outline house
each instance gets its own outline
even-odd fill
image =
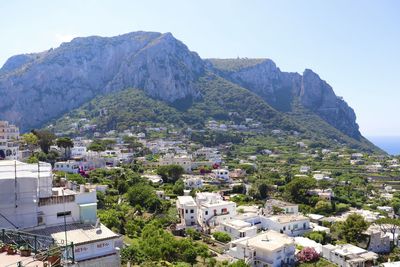
[[[252,237],[256,235],[257,235],[257,227],[253,225],[252,224],[241,220],[237,220],[233,219],[228,221],[223,222],[218,226],[216,230],[219,231],[225,232],[229,234],[233,240],[245,237]]]
[[[242,169],[234,169],[234,170],[230,172],[230,178],[235,179],[244,178],[246,175],[246,171]]]
[[[183,175],[183,179],[185,186],[185,188],[190,189],[198,189],[203,187],[203,178],[200,176]]]
[[[321,200],[332,201],[330,200],[334,197],[334,193],[332,189],[311,189],[313,190],[309,190],[308,193],[310,195],[314,195],[318,196]]]
[[[178,198],[176,202],[176,205],[181,222],[177,228],[184,228],[196,226],[197,224],[198,211],[198,207],[195,201],[192,196],[178,196]]]
[[[287,202],[281,200],[273,199],[269,199],[266,201],[265,208],[265,214],[274,214],[280,211],[285,214],[298,214],[298,205]]]
[[[161,176],[159,175],[153,174],[155,175],[151,174],[143,174],[142,176],[151,182],[151,183],[156,184],[162,184],[163,182],[163,180]]]
[[[19,158],[19,139],[20,137],[19,132],[19,128],[14,125],[10,124],[6,121],[0,121],[0,160],[18,160]]]
[[[310,222],[309,218],[299,214],[283,214],[281,215],[274,215],[266,218],[267,224],[267,229],[269,229],[285,234],[289,236],[298,236],[303,234],[312,230],[310,226]]]
[[[311,167],[309,166],[301,166],[299,170],[301,174],[302,173],[309,173],[311,169]]]
[[[278,232],[270,230],[251,237],[247,237],[232,241],[227,254],[237,259],[242,259],[251,266],[256,267],[261,267],[265,266],[278,267],[286,265],[289,266],[294,266],[295,260],[295,246],[294,239]]]
[[[216,169],[211,171],[213,172],[211,173],[214,173],[215,177],[219,179],[226,180],[224,181],[229,181],[230,179],[230,175],[228,170],[226,169]]]
[[[236,214],[236,203],[231,201],[227,201],[223,200],[220,194],[216,193],[205,192],[201,192],[196,194],[196,202],[198,206],[198,221],[201,226],[205,229],[209,229],[210,227],[214,227],[221,223],[221,222],[231,220]]]
[[[368,237],[368,245],[367,249],[370,251],[377,253],[386,253],[390,252],[391,248],[392,233],[383,233],[379,226],[375,225],[371,225],[363,234]]]
[[[56,162],[54,165],[54,170],[56,171],[60,171],[68,173],[78,173],[80,169],[80,165],[81,166],[79,162],[74,160],[69,160],[71,161],[66,161]]]
[[[329,244],[322,246],[322,254],[324,258],[337,265],[341,267],[361,267],[374,266],[378,257],[376,253],[368,251],[359,247],[355,246],[351,244],[337,245],[336,246]]]

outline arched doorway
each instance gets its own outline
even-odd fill
[[[0,150],[0,159],[5,159],[5,154],[4,150]]]

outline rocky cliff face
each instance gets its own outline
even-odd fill
[[[96,96],[132,87],[141,89],[150,97],[174,104],[201,97],[197,81],[209,70],[261,96],[266,102],[279,111],[290,112],[298,102],[347,135],[357,139],[361,137],[354,112],[342,99],[337,97],[330,86],[309,69],[302,74],[282,72],[273,61],[265,59],[228,59],[202,60],[196,53],[192,52],[181,42],[177,40],[169,33],[164,34],[152,32],[135,32],[110,38],[95,36],[75,39],[68,43],[64,43],[60,47],[39,53],[19,55],[11,57],[0,70],[0,119],[5,119],[20,125],[23,131],[42,126],[50,120],[58,117],[92,99]]]
[[[278,110],[288,112],[292,110],[295,101],[299,102],[302,106],[314,112],[327,122],[344,133],[358,140],[361,136],[354,111],[343,99],[336,96],[332,88],[316,74],[310,70],[306,69],[303,74],[282,72],[276,66],[274,62],[268,59],[255,61],[251,59],[210,59],[211,66],[210,67],[226,78],[250,90],[259,95],[272,106]],[[239,68],[232,67],[239,65]],[[243,63],[248,60],[248,64]]]
[[[169,33],[165,34],[146,32],[136,32],[111,38],[95,37],[77,38],[70,42],[62,44],[59,48],[36,54],[14,56],[8,60],[0,71],[0,111],[2,119],[10,120],[22,126],[24,130],[40,126],[50,119],[58,117],[68,111],[79,106],[98,95],[131,87],[141,88],[150,96],[170,102],[190,96],[197,97],[198,92],[194,85],[197,78],[204,71],[203,62],[196,53],[190,52],[184,44],[177,40]]]

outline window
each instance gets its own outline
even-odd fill
[[[286,226],[284,226],[283,229],[284,232],[286,230]]]
[[[194,210],[192,209],[191,208],[190,213],[194,213]]]
[[[188,212],[188,210],[186,208],[185,211],[186,215]]]
[[[59,212],[57,213],[57,217],[71,216],[71,211],[67,211],[63,212]]]
[[[205,215],[208,215],[208,211],[205,211]]]

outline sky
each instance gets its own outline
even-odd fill
[[[170,32],[203,58],[231,58],[242,57],[271,58],[281,70],[302,73],[305,68],[312,69],[331,85],[338,96],[342,96],[355,111],[361,132],[367,136],[400,136],[400,1],[394,0],[277,0],[273,1],[263,0],[148,0],[144,1],[124,0],[70,0],[66,1],[42,0],[31,1],[15,0],[11,1],[0,1],[0,67],[11,56],[17,54],[43,51],[79,36],[99,35],[104,36],[112,36],[139,30],[147,31]]]

